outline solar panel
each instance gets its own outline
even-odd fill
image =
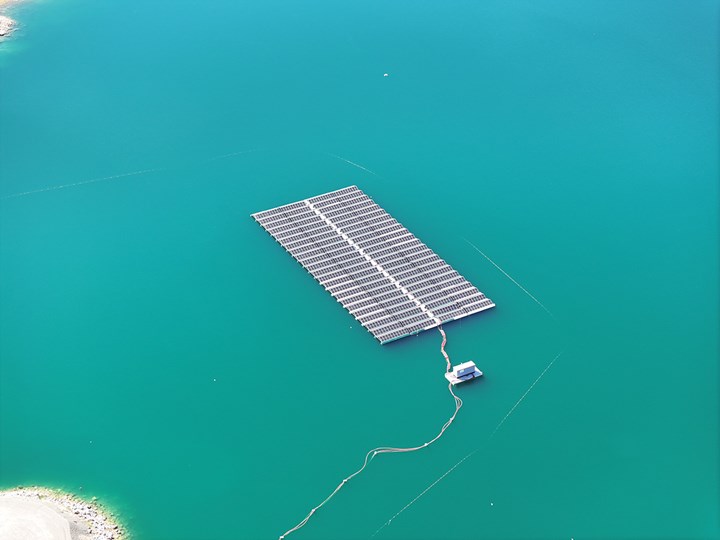
[[[346,188],[254,214],[253,218],[269,233],[348,311],[379,341],[383,344],[492,308],[495,304],[425,245],[356,186]]]

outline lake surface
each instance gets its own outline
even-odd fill
[[[0,486],[42,484],[97,497],[118,511],[137,540],[273,539],[297,523],[378,445],[413,446],[432,438],[453,411],[436,330],[382,347],[251,219],[249,214],[355,183],[498,304],[492,310],[446,326],[452,361],[475,360],[486,377],[457,389],[465,404],[448,433],[430,449],[413,454],[380,456],[291,539],[366,539],[465,456],[474,453],[378,532],[375,539],[719,538],[718,237],[718,6],[716,2],[351,2],[110,2],[45,0],[18,5],[12,12],[22,25],[13,39],[0,45]],[[545,306],[552,316],[467,243],[476,245]],[[525,394],[558,353],[563,354]]]

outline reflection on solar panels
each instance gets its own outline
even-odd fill
[[[254,214],[253,218],[268,232],[334,297],[382,344],[438,326],[445,322],[458,319],[492,308],[496,305],[354,185],[347,188]]]

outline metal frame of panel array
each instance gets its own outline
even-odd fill
[[[383,344],[492,308],[495,304],[425,245],[356,186],[346,188],[254,214],[253,218],[269,233],[348,311],[379,341]]]

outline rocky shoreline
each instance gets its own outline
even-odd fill
[[[12,18],[8,15],[8,12],[13,5],[17,4],[21,0],[0,0],[0,40],[9,36],[17,27],[17,21]]]
[[[15,21],[9,17],[0,14],[0,37],[4,37],[8,36],[12,32],[16,25]]]
[[[72,540],[128,540],[128,534],[115,517],[113,513],[102,507],[95,497],[89,502],[74,495],[57,490],[39,487],[19,487],[0,492],[0,509],[4,500],[6,504],[14,502],[31,503],[44,510],[48,509],[54,512],[58,520],[66,520],[68,529]],[[23,516],[17,516],[17,520],[22,526]],[[10,509],[10,521],[14,518]],[[3,521],[8,521],[6,516]]]

